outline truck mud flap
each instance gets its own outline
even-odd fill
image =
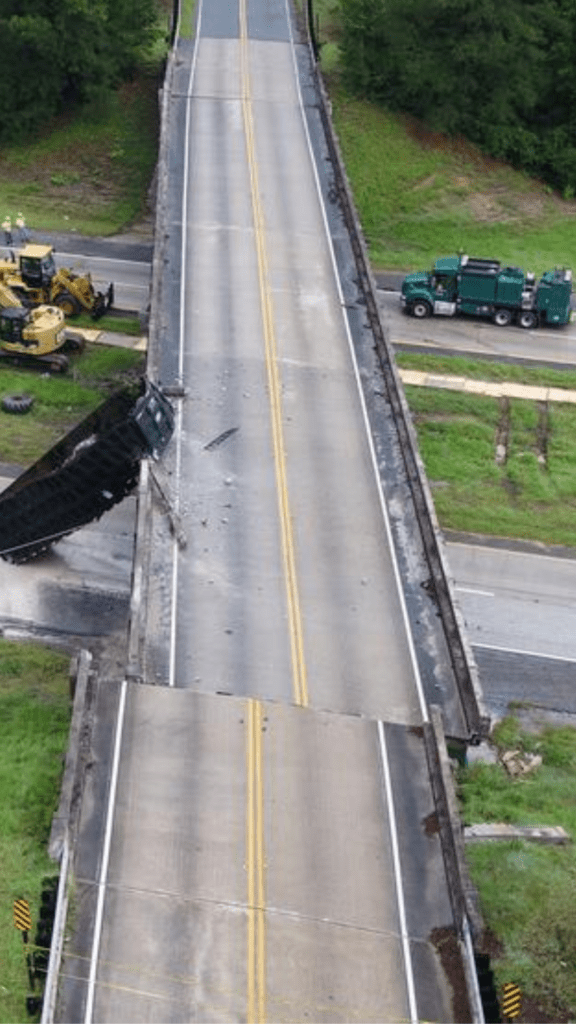
[[[174,413],[170,402],[154,384],[143,378],[136,386],[124,388],[111,396],[19,477],[0,495],[0,555],[10,561],[23,562],[38,555],[67,534],[96,519],[123,499],[136,485],[139,475],[140,459],[148,457],[157,458],[168,444],[174,430]]]

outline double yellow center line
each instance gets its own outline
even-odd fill
[[[240,0],[240,65],[242,105],[251,191],[265,351],[266,368],[271,415],[272,436],[281,529],[282,553],[287,596],[294,698],[297,705],[308,706],[308,690],[303,645],[303,634],[296,573],[292,525],[289,505],[282,418],[281,387],[278,368],[272,304],[268,275],[268,264],[255,149],[249,65],[246,0]]]
[[[270,409],[272,439],[280,521],[282,554],[287,600],[293,691],[296,705],[308,706],[308,690],[304,654],[302,624],[298,591],[291,517],[289,505],[282,416],[281,390],[267,257],[264,217],[261,203],[255,144],[249,64],[249,49],[246,0],[239,0],[241,100],[253,213],[254,230]],[[258,700],[248,700],[246,747],[247,775],[246,848],[248,933],[247,939],[247,1024],[266,1024],[266,931],[263,760],[262,752],[263,708]]]

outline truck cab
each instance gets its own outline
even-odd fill
[[[427,317],[433,313],[452,316],[456,314],[457,283],[457,275],[459,267],[459,257],[445,257],[437,260],[430,272],[417,272],[407,275],[402,284],[401,303],[405,311],[420,319]]]
[[[538,284],[537,290],[536,303],[540,318],[544,322],[554,325],[566,324],[570,320],[571,312],[572,270],[558,269],[544,273]]]
[[[56,273],[56,267],[54,259],[52,245],[27,244],[21,251],[19,255],[20,273],[22,280],[31,289],[47,289]]]
[[[566,324],[571,318],[572,271],[564,269],[546,272],[537,284],[533,273],[526,273],[518,267],[501,265],[497,260],[473,257],[463,254],[438,259],[429,273],[418,272],[407,275],[402,283],[401,304],[404,310],[417,318],[424,318],[433,314],[449,316],[461,314],[492,319],[497,326],[504,327],[514,322],[525,329],[541,324]]]

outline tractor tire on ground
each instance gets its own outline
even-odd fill
[[[34,400],[32,396],[25,394],[8,395],[3,398],[1,403],[2,409],[6,412],[14,414],[23,414],[28,412],[32,407]]]
[[[85,338],[79,334],[68,333],[64,347],[67,351],[79,353],[83,351],[85,347]]]
[[[59,353],[49,357],[44,357],[43,361],[48,363],[50,371],[54,373],[66,373],[69,367],[69,359],[64,355]]]

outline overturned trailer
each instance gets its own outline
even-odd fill
[[[157,458],[168,444],[174,428],[174,413],[171,404],[158,387],[143,378],[138,385],[127,387],[114,393],[0,494],[0,556],[9,561],[24,562],[45,551],[64,536],[98,518],[132,491],[138,480],[140,460],[147,457]]]

